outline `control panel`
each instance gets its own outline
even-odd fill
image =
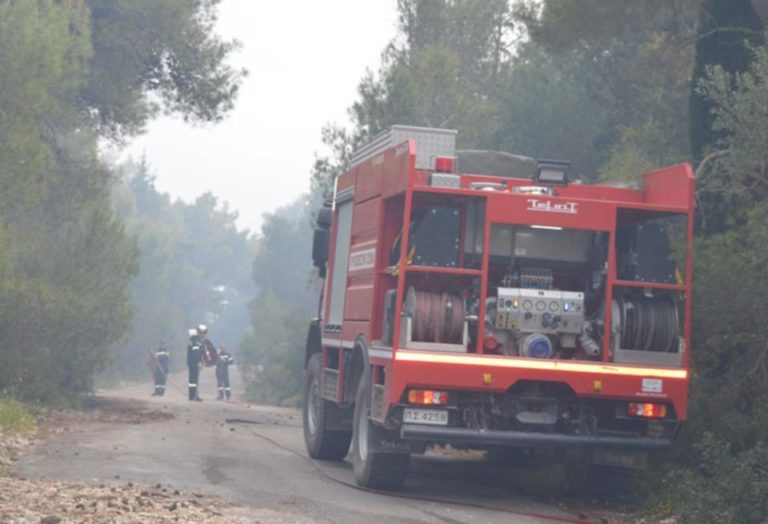
[[[584,294],[580,292],[518,288],[498,288],[495,328],[499,329],[526,332],[580,334],[584,321]]]

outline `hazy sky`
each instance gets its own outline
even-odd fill
[[[219,33],[226,38],[237,38],[243,45],[231,63],[249,70],[234,111],[220,124],[203,128],[190,126],[176,119],[162,118],[150,124],[147,133],[130,144],[122,154],[138,157],[145,153],[155,175],[158,188],[190,202],[203,191],[210,191],[239,213],[238,226],[258,231],[262,214],[290,202],[307,189],[315,152],[321,151],[320,131],[325,122],[348,123],[346,109],[355,100],[357,84],[367,69],[377,70],[383,49],[395,33],[396,17],[395,0],[303,0],[288,2],[260,0],[223,0],[220,11]]]

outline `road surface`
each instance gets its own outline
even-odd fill
[[[152,385],[137,385],[99,393],[107,405],[111,402],[131,409],[169,414],[146,423],[104,423],[61,434],[49,440],[21,463],[20,473],[28,477],[81,482],[162,484],[177,489],[195,490],[222,497],[248,509],[254,520],[259,522],[336,523],[528,523],[553,522],[540,514],[559,516],[565,520],[574,517],[553,506],[537,502],[522,495],[507,482],[509,474],[477,457],[449,460],[440,456],[415,457],[402,494],[418,499],[372,493],[355,489],[350,458],[341,463],[317,463],[308,459],[304,450],[300,410],[251,405],[241,400],[223,402],[215,400],[213,370],[205,369],[201,375],[201,403],[186,400],[186,376],[172,375],[166,397],[151,397]],[[236,394],[241,391],[237,372],[233,370],[233,388]]]

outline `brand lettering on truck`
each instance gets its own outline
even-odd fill
[[[571,214],[578,214],[578,203],[574,202],[562,202],[562,203],[539,199],[528,199],[528,210]]]
[[[349,272],[364,270],[373,268],[375,264],[375,255],[376,251],[374,248],[358,251],[350,253],[349,262]]]

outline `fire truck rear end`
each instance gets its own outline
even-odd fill
[[[640,188],[568,182],[568,164],[488,151],[455,151],[456,131],[395,126],[353,154],[352,167],[337,180],[333,202],[319,213],[312,255],[324,283],[319,316],[311,323],[307,340],[304,435],[310,457],[342,461],[351,447],[356,481],[363,487],[397,490],[406,477],[410,457],[434,445],[486,450],[553,448],[586,471],[595,466],[640,466],[647,452],[668,448],[686,415],[691,316],[693,173],[687,163],[645,173]]]

